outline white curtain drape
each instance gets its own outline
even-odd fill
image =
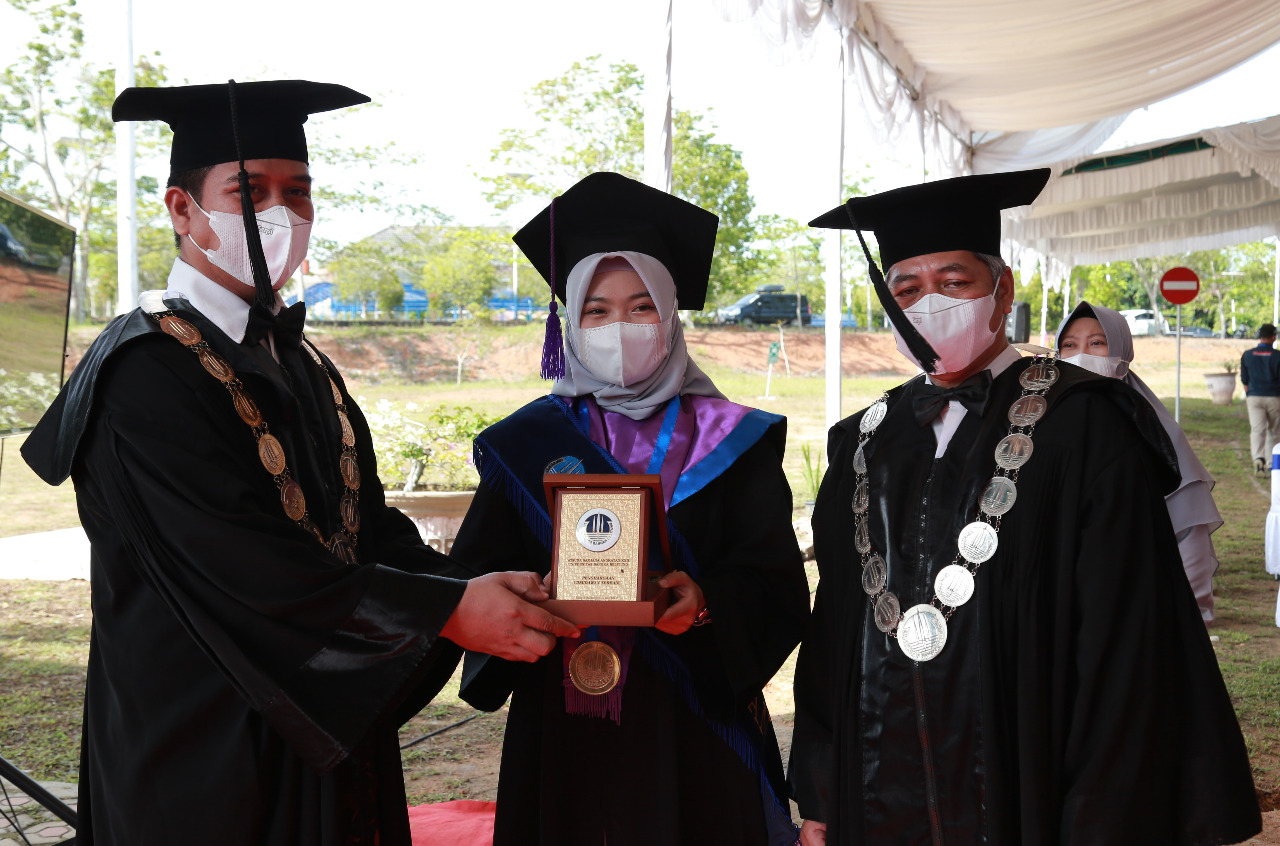
[[[716,0],[723,16],[730,21],[753,20],[767,41],[789,54],[810,52],[814,34],[824,23],[838,30],[847,41],[847,72],[855,76],[868,115],[888,139],[911,137],[928,142],[945,175],[1033,167],[1091,153],[1113,132],[1129,111],[1176,94],[1226,71],[1280,41],[1280,18],[1275,3],[1246,0],[1023,0],[965,0]]]
[[[1196,135],[1110,152],[1104,158],[1118,160],[1173,143],[1201,137],[1215,147],[1107,169],[1066,173],[1084,161],[1078,157],[1050,165],[1054,175],[1034,205],[1005,213],[1004,235],[1021,246],[1070,266],[1220,248],[1236,243],[1266,238],[1280,233],[1280,115],[1261,121],[1211,129]]]

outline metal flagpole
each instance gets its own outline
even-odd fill
[[[135,159],[136,148],[134,122],[125,121],[115,125],[116,139],[117,223],[117,313],[127,313],[137,306],[138,289]],[[132,29],[132,0],[122,0],[123,41],[115,74],[116,95],[135,84]]]

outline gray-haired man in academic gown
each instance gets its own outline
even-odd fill
[[[821,581],[795,680],[796,716],[789,779],[802,816],[804,844],[1098,846],[1235,843],[1260,830],[1260,815],[1242,737],[1179,557],[1163,496],[1179,482],[1175,454],[1149,404],[1124,384],[1053,360],[1019,357],[1002,330],[1014,296],[1012,275],[999,259],[999,210],[1031,203],[1049,178],[1043,170],[952,179],[851,200],[810,225],[874,231],[889,279],[872,276],[904,353],[925,372],[830,430],[829,467],[812,516]]]

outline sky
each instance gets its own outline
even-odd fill
[[[209,4],[178,4],[168,0],[132,0],[134,55],[158,53],[174,82],[206,83],[237,79],[301,78],[345,84],[371,96],[380,106],[323,124],[346,144],[379,148],[392,142],[401,153],[418,155],[422,164],[410,169],[378,169],[377,176],[465,224],[519,225],[537,209],[533,206],[496,214],[484,199],[479,175],[492,171],[489,154],[504,128],[529,125],[525,92],[539,81],[561,75],[574,62],[599,53],[607,61],[631,61],[643,69],[661,67],[666,0],[491,0],[481,3],[384,0],[265,3],[260,0],[222,0]],[[742,150],[758,212],[806,220],[839,203],[836,163],[839,127],[838,47],[835,33],[823,29],[806,55],[788,57],[768,45],[752,22],[726,23],[713,0],[674,0],[673,97],[675,108],[709,115],[719,140]],[[1105,147],[1111,149],[1271,115],[1275,103],[1263,94],[1280,75],[1280,47],[1197,89],[1134,113]],[[850,84],[847,168],[870,162],[877,191],[920,180],[920,156],[913,140],[879,146],[859,113],[858,97]],[[113,66],[122,53],[124,0],[81,0],[89,60],[100,67]],[[328,215],[321,209],[315,235],[344,242],[369,235],[391,221],[374,214]],[[26,17],[0,3],[0,67],[12,63],[35,33]],[[164,178],[165,160],[142,162],[140,173]]]

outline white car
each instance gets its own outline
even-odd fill
[[[1162,334],[1162,329],[1164,321],[1161,315],[1149,309],[1130,309],[1119,311],[1128,324],[1133,336],[1154,336]]]

